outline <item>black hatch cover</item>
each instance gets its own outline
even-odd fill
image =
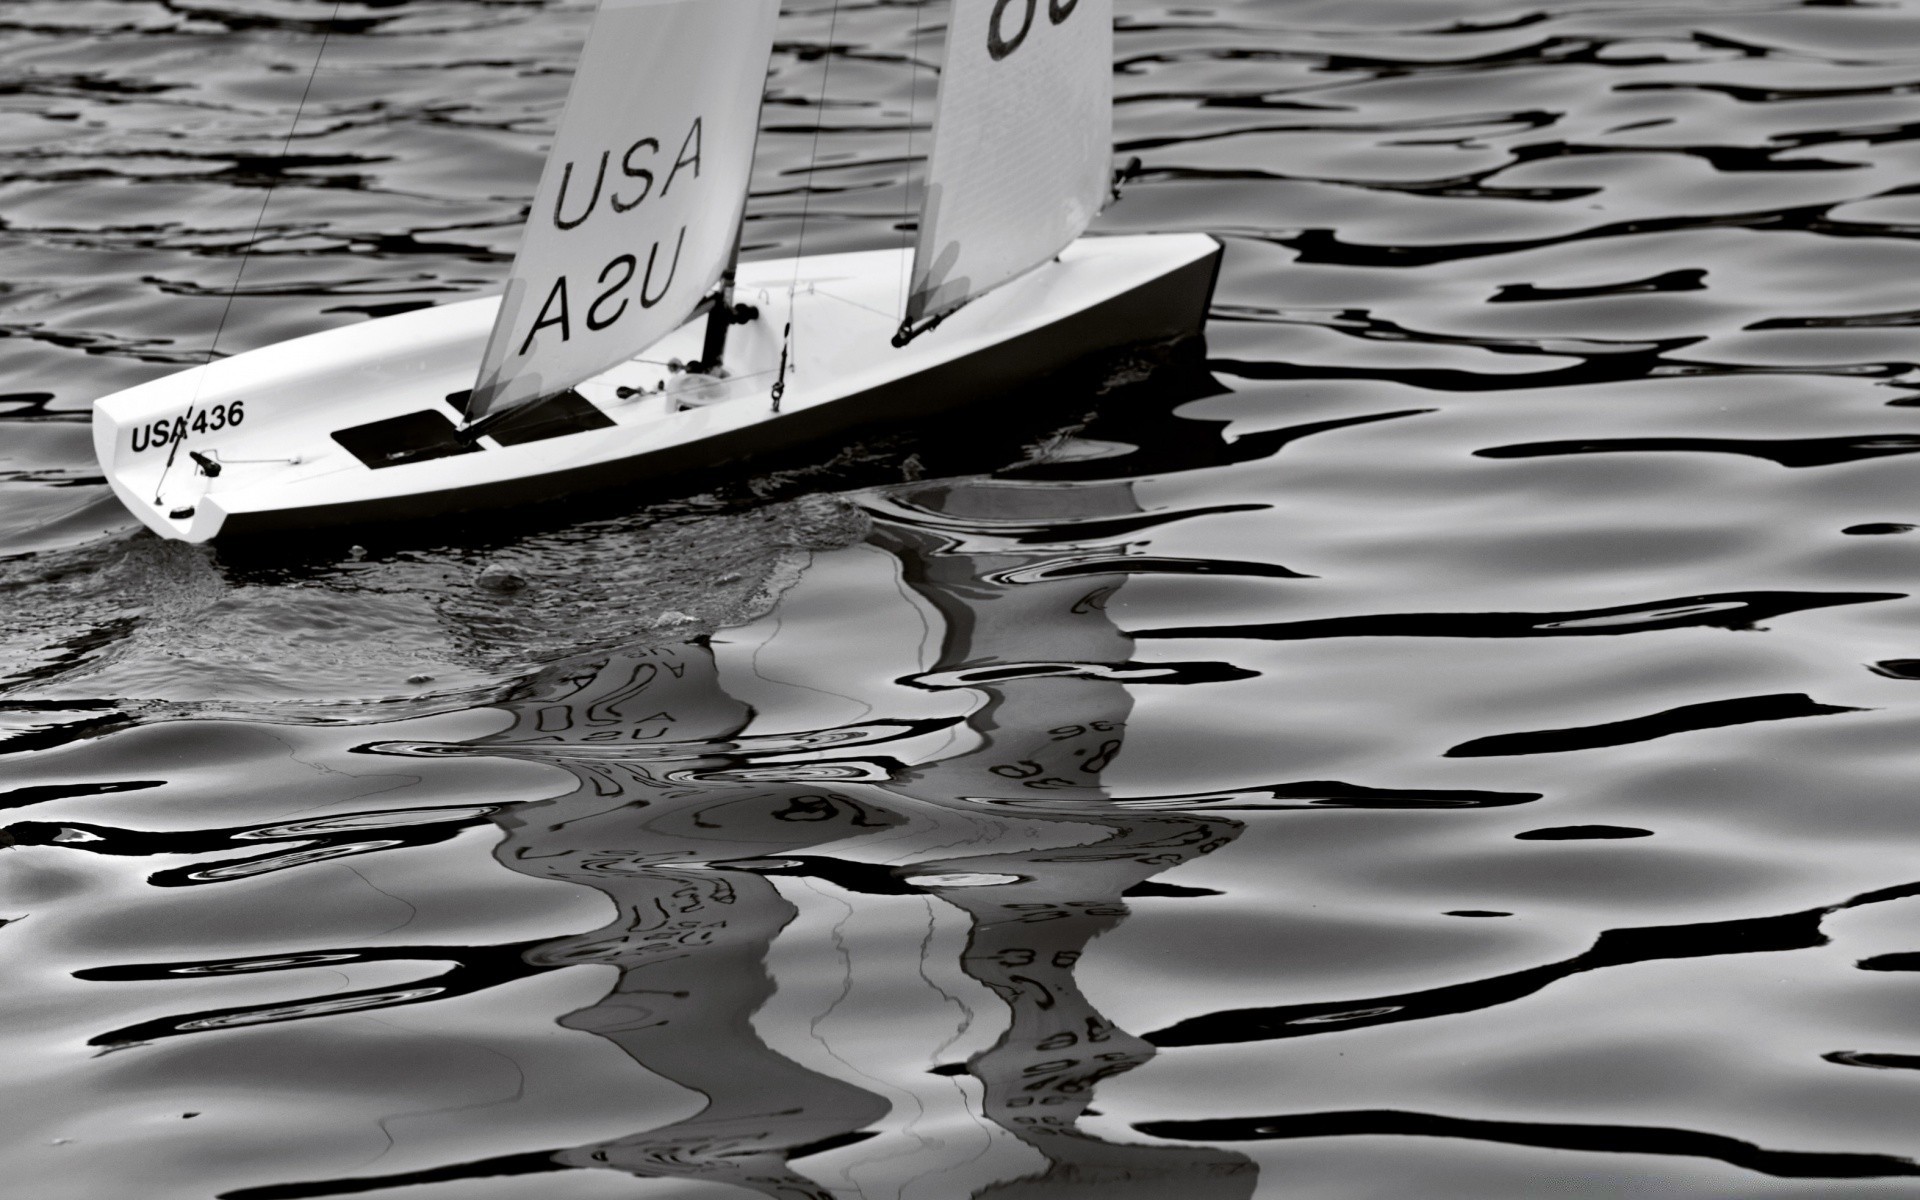
[[[422,410],[335,431],[331,437],[368,467],[376,469],[483,450],[479,444],[460,440],[455,423],[439,410]],[[583,431],[611,427],[616,423],[573,389],[569,389],[530,404],[485,431],[502,446],[516,445]],[[463,413],[471,393],[458,391],[446,397],[450,406]]]
[[[616,423],[574,389],[568,389],[527,405],[488,427],[486,433],[501,445],[516,445],[583,431],[610,427]],[[471,397],[471,389],[447,394],[447,403],[465,417]]]
[[[487,434],[502,446],[516,445],[583,431],[611,427],[616,423],[575,390],[569,389],[528,404],[487,429]]]
[[[481,447],[459,440],[455,424],[443,413],[432,410],[421,410],[332,432],[332,438],[368,467],[377,469],[476,451]]]

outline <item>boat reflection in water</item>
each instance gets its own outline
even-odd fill
[[[1091,939],[1126,919],[1125,890],[1235,838],[1239,824],[1210,814],[1132,810],[1108,800],[1101,775],[1121,747],[1131,703],[1123,681],[1161,671],[1128,665],[1132,646],[1103,613],[1123,577],[1063,537],[1033,538],[1025,510],[1106,519],[1139,512],[1128,484],[934,484],[880,501],[874,540],[841,556],[861,571],[889,571],[904,612],[893,622],[856,612],[858,647],[839,668],[888,687],[887,711],[926,715],[862,721],[862,705],[821,676],[819,646],[780,684],[775,641],[756,626],[687,644],[629,649],[550,667],[505,704],[513,724],[475,742],[392,752],[486,754],[553,764],[580,780],[569,794],[496,812],[507,834],[494,853],[513,872],[596,888],[618,909],[606,927],[524,950],[530,969],[597,963],[618,969],[614,988],[561,1023],[606,1039],[647,1069],[708,1098],[688,1119],[596,1143],[395,1175],[253,1188],[229,1195],[319,1196],[420,1182],[589,1168],[730,1185],[771,1197],[1246,1197],[1257,1171],[1244,1155],[1208,1147],[1110,1142],[1077,1128],[1100,1081],[1145,1063],[1154,1048],[1108,1022],[1076,985],[1073,968]],[[793,712],[799,686],[856,716],[799,732],[771,729],[775,706]]]

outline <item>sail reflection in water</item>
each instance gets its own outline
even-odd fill
[[[578,777],[571,793],[500,813],[499,862],[518,873],[596,888],[618,909],[605,927],[524,950],[530,968],[599,963],[619,971],[609,993],[561,1022],[605,1039],[648,1070],[707,1097],[706,1106],[682,1121],[593,1143],[384,1177],[377,1186],[582,1168],[727,1184],[772,1197],[1242,1197],[1252,1194],[1256,1168],[1242,1154],[1205,1147],[1112,1143],[1077,1128],[1100,1081],[1145,1063],[1154,1048],[1106,1020],[1073,979],[1087,942],[1126,918],[1125,889],[1233,840],[1240,825],[1220,816],[1128,811],[1106,803],[1100,775],[1122,746],[1131,700],[1112,670],[1023,671],[1006,683],[964,690],[943,682],[961,668],[1005,662],[1124,666],[1132,648],[1103,612],[1121,576],[1077,574],[1009,583],[1061,549],[992,548],[995,524],[1072,505],[1088,517],[1138,512],[1127,484],[1044,486],[977,483],[931,487],[895,499],[901,510],[940,518],[923,525],[883,522],[876,535],[925,634],[909,645],[869,644],[869,660],[898,657],[902,684],[928,697],[927,718],[798,731],[765,729],[750,699],[769,648],[726,640],[632,649],[552,667],[506,704],[512,726],[463,746],[387,747],[393,753],[479,753],[551,763]],[[248,1189],[233,1196],[341,1195],[376,1182],[363,1177]]]

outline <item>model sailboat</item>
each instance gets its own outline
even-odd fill
[[[503,297],[451,304],[310,335],[196,367],[101,399],[94,408],[95,451],[118,498],[160,535],[191,541],[280,529],[404,520],[542,500],[728,464],[878,424],[906,422],[983,399],[1107,350],[1197,334],[1211,293],[1220,247],[1206,235],[1081,236],[1111,193],[1111,0],[954,0],[916,247],[735,263],[778,0],[601,0]]]

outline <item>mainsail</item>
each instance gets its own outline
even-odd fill
[[[934,140],[906,311],[909,324],[941,314],[1051,258],[1084,230],[1111,193],[1112,0],[954,0],[936,112]]]
[[[627,359],[684,323],[730,263],[746,193],[779,0],[601,0],[586,41],[560,126],[545,166],[466,415],[474,421],[567,388]]]

